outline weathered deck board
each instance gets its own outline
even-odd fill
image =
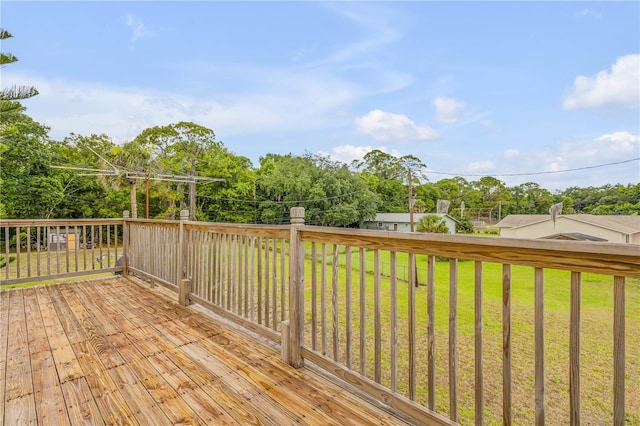
[[[205,313],[203,308],[181,307],[164,293],[137,286],[122,277],[27,289],[8,290],[0,293],[0,411],[5,424],[241,424],[283,425],[290,424],[405,424],[394,416],[375,407],[309,369],[296,370],[282,362],[277,349]]]
[[[9,310],[9,292],[0,292],[0,354],[7,354],[8,338]],[[0,418],[4,418],[5,406],[5,376],[7,360],[5,356],[0,356]]]

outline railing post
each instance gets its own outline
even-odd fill
[[[188,242],[185,230],[185,223],[189,217],[189,210],[181,210],[180,213],[178,250],[177,262],[178,260],[178,275],[176,284],[179,289],[179,303],[185,306],[189,304],[189,295],[191,287],[191,283],[187,273]]]
[[[301,349],[303,341],[304,315],[304,245],[301,239],[299,231],[304,225],[304,220],[305,210],[301,207],[293,207],[290,211],[291,222],[290,229],[289,254],[290,258],[289,283],[289,322],[288,333],[283,335],[283,346],[288,346],[288,351],[283,350],[284,360],[295,368],[299,368],[303,366],[303,359],[301,353]],[[288,327],[283,327],[284,331]],[[285,338],[289,341],[284,342]]]
[[[130,216],[130,212],[126,210],[123,213],[123,276],[128,278],[129,274],[128,267],[129,245],[129,236],[127,220]]]

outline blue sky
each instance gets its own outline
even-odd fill
[[[640,157],[640,2],[151,2],[1,1],[1,25],[15,36],[2,42],[1,51],[14,53],[21,61],[3,68],[1,85],[34,84],[42,94],[24,102],[30,115],[51,128],[50,136],[60,140],[72,132],[85,135],[107,133],[117,144],[129,140],[148,127],[188,120],[209,127],[230,150],[255,162],[266,153],[323,153],[348,163],[375,148],[397,155],[413,154],[426,162],[431,182],[456,174],[475,181],[479,175],[495,175],[510,186],[532,181],[548,189],[640,182],[640,161],[627,161]],[[547,173],[618,162],[626,163],[571,172]]]

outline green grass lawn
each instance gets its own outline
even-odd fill
[[[613,334],[613,278],[585,272],[582,276],[581,369],[582,421],[586,424],[610,424],[612,420]],[[545,305],[546,417],[548,425],[569,423],[569,325],[570,271],[545,270]],[[534,419],[534,271],[532,267],[512,266],[513,417],[516,424],[532,424]],[[484,368],[485,424],[501,423],[502,413],[502,264],[484,263],[483,268]],[[474,403],[474,262],[460,260],[458,266],[458,281],[457,348],[459,421],[463,424],[473,423]],[[640,425],[640,343],[640,279],[626,279],[626,401],[627,423]],[[435,270],[436,410],[445,416],[449,415],[448,351],[449,323],[449,261],[437,261]],[[366,367],[368,378],[374,378],[374,302],[373,251],[368,250],[366,256],[366,318],[360,319],[359,250],[352,249],[352,321],[352,368],[357,370],[360,360],[359,337],[361,322],[367,330]],[[417,267],[420,286],[416,289],[416,350],[417,402],[427,406],[427,317],[426,256],[417,256]],[[398,282],[396,291],[398,343],[398,392],[408,397],[408,312],[407,253],[397,253]],[[381,299],[380,303],[381,331],[382,384],[390,387],[391,325],[390,253],[381,250]],[[340,246],[338,261],[337,308],[339,348],[339,362],[346,363],[346,287],[345,248]],[[305,284],[305,343],[311,347],[312,300],[311,246],[306,243]],[[326,313],[327,355],[333,355],[332,329],[332,246],[328,246],[327,254]],[[277,241],[277,274],[279,287],[281,278],[281,241]],[[320,263],[318,268],[317,309],[320,316]],[[318,343],[322,348],[322,326],[316,321]],[[60,271],[67,271],[66,255],[62,253]],[[69,270],[75,270],[75,256],[70,256]],[[280,315],[282,298],[278,294],[276,303]],[[26,259],[20,259],[20,269],[26,268]],[[285,270],[288,274],[288,257],[285,253]],[[17,268],[15,260],[9,267]],[[318,263],[321,252],[318,244]],[[4,267],[0,271],[4,279]]]
[[[584,273],[582,277],[581,369],[582,419],[585,423],[608,423],[612,422],[613,296],[612,277]],[[547,422],[554,424],[568,423],[569,389],[569,319],[570,271],[545,270],[545,338]],[[534,291],[534,270],[530,267],[512,266],[513,413],[516,424],[532,424],[534,419]],[[485,418],[486,423],[502,423],[502,264],[485,263],[483,267],[484,366]],[[459,420],[465,425],[473,422],[474,406],[474,261],[460,261],[458,267],[458,315],[457,320]],[[640,329],[640,281],[628,278],[626,286],[626,406],[629,424],[640,424],[640,365],[639,343]],[[449,261],[437,261],[436,265],[435,304],[436,352],[436,410],[445,415],[449,413],[448,377],[449,277]],[[419,281],[423,284],[416,289],[416,317],[417,401],[427,406],[427,308],[426,257],[417,256]],[[408,396],[408,283],[399,279],[396,293],[398,309],[398,392]],[[390,386],[390,360],[391,334],[390,330],[391,294],[388,278],[383,278],[381,285],[382,337],[382,384]],[[374,305],[373,252],[367,251],[366,327],[367,331],[367,376],[373,378],[374,365],[373,350]],[[360,296],[359,285],[359,252],[352,250],[352,323],[353,369],[359,365]],[[346,277],[344,247],[339,257],[338,309],[340,348],[340,362],[345,363],[346,327]],[[306,261],[306,343],[311,343],[311,260]],[[332,299],[331,264],[327,276],[327,313],[328,355],[332,355]],[[398,274],[401,279],[406,272],[407,255],[398,253]],[[382,272],[389,275],[389,252],[381,252]],[[332,260],[332,247],[328,248],[328,261]]]

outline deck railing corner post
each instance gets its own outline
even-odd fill
[[[129,276],[129,266],[128,262],[129,254],[129,235],[127,219],[131,218],[130,217],[130,212],[127,210],[123,210],[123,220],[122,224],[123,228],[122,230],[123,234],[123,273],[124,278]]]
[[[188,241],[185,231],[185,223],[189,217],[189,210],[181,210],[180,212],[179,231],[177,252],[177,259],[178,265],[177,270],[176,285],[179,289],[179,300],[182,304],[182,288],[186,285],[182,283],[186,280],[189,281],[189,290],[191,285],[187,272]],[[188,294],[187,299],[188,301]]]
[[[290,253],[289,288],[289,325],[288,342],[282,342],[283,346],[288,344],[288,357],[284,357],[284,360],[294,367],[298,368],[303,366],[302,352],[304,319],[304,245],[301,239],[300,230],[304,225],[305,208],[300,207],[292,207],[290,211],[291,220],[289,249]]]
[[[186,278],[180,281],[179,290],[179,301],[180,305],[185,306],[189,305],[190,303],[189,295],[191,291],[191,280]]]

